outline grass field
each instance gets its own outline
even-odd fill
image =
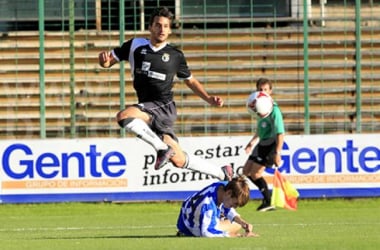
[[[127,203],[121,204],[99,203],[73,203],[0,205],[0,246],[1,250],[18,249],[57,249],[100,249],[104,250],[113,249],[190,249],[195,250],[205,249],[256,250],[273,249],[378,249],[380,245],[380,199],[363,199],[345,200],[341,199],[325,200],[300,200],[298,204],[298,210],[294,212],[281,209],[273,212],[261,213],[254,211],[259,201],[253,200],[247,206],[238,210],[242,216],[253,224],[256,232],[260,234],[260,238],[201,238],[175,237],[176,229],[175,225],[180,204],[176,202],[160,203]]]

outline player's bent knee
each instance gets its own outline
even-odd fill
[[[126,119],[121,119],[119,120],[118,118],[118,123],[121,128],[124,128],[134,120],[136,118],[124,118]]]
[[[124,119],[128,117],[127,114],[126,110],[122,110],[120,111],[116,114],[116,118],[118,121]]]
[[[133,106],[129,106],[125,109],[120,111],[116,114],[116,118],[118,121],[124,119],[132,117],[140,117],[142,112],[139,108]]]

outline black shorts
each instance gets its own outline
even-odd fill
[[[178,140],[174,132],[174,123],[177,118],[177,113],[176,106],[174,101],[167,103],[155,101],[156,102],[146,102],[133,105],[133,106],[137,107],[142,111],[147,113],[151,115],[152,121],[150,125],[151,129],[159,136],[162,137],[163,134],[169,134],[173,139]]]
[[[274,166],[274,159],[276,152],[275,153],[276,147],[276,140],[272,143],[267,145],[257,144],[249,157],[249,160],[251,160],[263,166],[269,167],[270,168]]]

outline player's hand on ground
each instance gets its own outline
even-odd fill
[[[244,225],[243,229],[245,230],[245,235],[244,233],[243,237],[259,237],[259,235],[253,232],[253,228],[252,224],[250,224],[248,223]]]
[[[253,232],[249,232],[245,234],[244,237],[259,237],[259,234]]]

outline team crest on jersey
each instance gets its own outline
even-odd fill
[[[146,55],[147,53],[147,51],[144,47],[141,51],[141,54]]]
[[[170,55],[168,53],[164,53],[162,56],[162,61],[167,62],[170,60]]]
[[[260,122],[262,123],[260,124],[262,128],[266,128],[268,125],[266,121],[262,121],[264,122]]]

